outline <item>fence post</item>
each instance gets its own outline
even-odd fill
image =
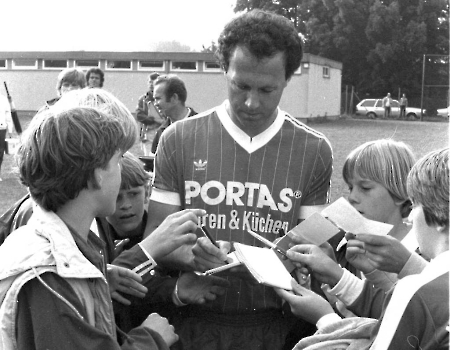
[[[345,94],[345,114],[347,117],[348,113],[348,108],[347,110],[348,102],[348,85],[346,85]]]

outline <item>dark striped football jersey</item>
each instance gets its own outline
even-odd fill
[[[260,134],[251,138],[233,123],[226,112],[226,101],[221,106],[173,124],[163,133],[156,156],[152,200],[185,208],[203,208],[208,213],[201,220],[211,233],[214,239],[236,242],[258,246],[263,245],[246,232],[248,228],[272,241],[280,236],[280,228],[287,232],[298,224],[300,207],[318,206],[328,203],[332,168],[332,149],[325,136],[278,109],[277,117],[270,127]],[[228,278],[233,282],[226,294],[210,304],[224,312],[237,312],[281,307],[281,302],[272,288],[250,284],[241,279]]]

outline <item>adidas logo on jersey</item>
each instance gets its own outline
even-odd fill
[[[201,159],[198,161],[194,161],[195,170],[197,170],[201,171],[206,169],[207,161],[202,161]]]

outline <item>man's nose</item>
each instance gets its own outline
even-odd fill
[[[246,99],[245,104],[248,109],[257,109],[260,105],[260,99],[259,94],[255,91],[248,91]]]

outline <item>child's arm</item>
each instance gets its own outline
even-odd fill
[[[198,218],[206,214],[206,212],[202,209],[190,209],[177,212],[170,215],[149,235],[141,242],[138,244],[156,261],[157,261],[185,244],[194,244],[197,239],[195,232],[198,226]]]
[[[347,252],[355,256],[355,253],[362,253],[374,268],[372,269],[377,269],[388,272],[399,273],[405,265],[412,253],[398,240],[390,236],[384,236],[369,234],[358,234],[353,237],[357,242],[355,246],[359,245],[359,249],[355,248],[349,249],[353,245],[348,243]],[[348,260],[353,264],[352,260]],[[363,271],[364,272],[371,272],[369,271]]]
[[[338,315],[334,313],[333,309],[329,303],[322,297],[310,290],[301,286],[293,279],[291,282],[293,288],[293,292],[287,291],[279,288],[275,288],[275,292],[283,299],[289,303],[293,314],[313,324],[316,324],[317,328],[321,327],[320,323],[328,322],[340,319]]]

